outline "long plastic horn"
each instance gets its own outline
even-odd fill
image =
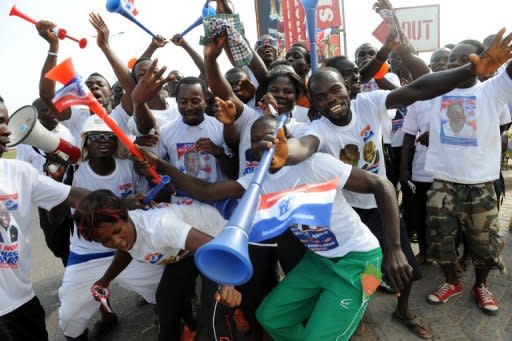
[[[107,0],[106,5],[106,9],[110,12],[114,13],[118,13],[131,21],[137,25],[154,38],[157,36],[139,21],[135,17],[136,10],[134,6],[126,0]]]
[[[274,154],[275,146],[264,152],[250,184],[232,215],[223,231],[213,240],[196,250],[195,257],[195,262],[201,273],[211,280],[221,284],[234,285],[240,285],[247,282],[251,277],[253,272],[253,268],[248,255],[248,242],[255,214],[259,201],[261,187],[271,163]],[[278,129],[282,128],[288,118],[288,114],[281,114],[278,118],[277,126],[274,133],[276,137]]]
[[[308,37],[310,44],[311,68],[312,72],[316,71],[318,66],[318,62],[316,46],[316,38],[317,8],[318,0],[301,0],[303,6],[306,13],[306,21],[307,27]]]
[[[213,7],[209,6],[205,6],[202,10],[202,15],[193,23],[179,35],[183,36],[182,37],[198,26],[202,23],[204,18],[211,16],[215,16],[216,15],[216,11]]]
[[[68,35],[66,30],[61,28],[55,28],[53,31],[56,36],[61,40],[67,38],[78,43],[80,48],[84,48],[87,46],[87,42],[86,38],[83,38],[79,40],[78,39]],[[17,16],[35,25],[36,25],[37,21],[24,13],[18,10],[15,5],[14,5],[9,13],[10,16]]]

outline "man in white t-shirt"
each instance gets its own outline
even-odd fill
[[[34,292],[30,280],[31,265],[30,260],[30,224],[33,205],[41,207],[48,210],[64,202],[68,205],[75,206],[77,201],[86,195],[86,191],[59,183],[43,175],[27,163],[15,160],[0,159],[0,211],[9,213],[9,230],[0,229],[1,240],[0,249],[0,335],[8,340],[48,340],[45,324],[45,313]],[[8,120],[7,110],[0,96],[0,156],[7,151],[10,133],[6,124]]]
[[[322,118],[313,122],[311,126],[311,134],[301,138],[299,144],[291,148],[289,162],[295,162],[303,160],[317,151],[326,151],[332,155],[341,157],[346,146],[354,143],[359,149],[358,167],[385,176],[385,170],[382,163],[382,159],[377,156],[382,155],[380,119],[387,118],[386,109],[402,106],[406,106],[418,100],[431,98],[455,88],[460,82],[474,77],[475,72],[493,72],[499,65],[490,62],[487,54],[484,60],[475,62],[473,66],[469,64],[449,72],[428,74],[405,86],[392,91],[377,90],[357,96],[354,101],[350,101],[348,93],[344,86],[342,77],[337,70],[330,68],[324,68],[319,70],[311,77],[308,85],[313,105],[323,114]],[[358,210],[367,224],[383,243],[386,240],[379,227],[379,215],[375,208],[375,202],[373,196],[364,194],[356,194],[348,192],[346,196],[349,203]],[[411,283],[409,283],[405,291],[400,295],[396,315],[400,319],[408,322],[416,320],[414,315],[409,309],[407,297],[410,293]],[[507,57],[505,48],[496,47],[488,53],[501,53],[498,63],[502,61]],[[412,252],[407,251],[408,259],[411,265],[417,270],[415,258]],[[411,248],[405,235],[401,244],[405,251]],[[425,331],[420,335],[432,334],[422,327]],[[414,326],[420,326],[415,321]]]
[[[262,186],[263,193],[285,190],[299,185],[321,183],[339,176],[339,180],[331,218],[331,228],[326,230],[316,227],[291,226],[291,230],[302,243],[311,248],[297,266],[290,271],[285,278],[265,299],[258,310],[258,319],[273,338],[281,340],[325,340],[329,339],[348,340],[354,331],[371,295],[378,285],[372,287],[368,296],[363,295],[360,278],[367,273],[368,266],[380,273],[381,252],[376,239],[348,204],[341,189],[348,188],[357,191],[375,193],[379,206],[383,211],[384,226],[391,245],[385,267],[391,266],[400,270],[396,272],[389,271],[389,279],[393,286],[401,287],[410,280],[411,271],[399,246],[398,219],[398,209],[393,188],[388,181],[342,163],[328,155],[320,153],[295,166],[283,167],[277,160],[286,158],[284,134],[282,130],[276,161]],[[181,173],[174,167],[160,160],[154,160],[162,171],[172,177],[176,186],[192,193],[200,199],[217,200],[242,197],[252,178],[251,173],[236,180],[209,184]],[[253,125],[251,133],[252,147],[256,148],[262,140],[272,134],[276,124],[274,117],[266,116],[258,119]],[[310,316],[308,324],[304,327],[301,321]],[[344,309],[337,309],[340,301],[344,302]],[[291,302],[305,302],[301,306]],[[325,233],[314,233],[321,229]],[[260,152],[254,150],[256,156]]]
[[[480,84],[475,76],[459,84],[457,88],[443,95],[426,102],[429,121],[429,146],[426,156],[425,169],[434,179],[428,198],[427,208],[428,240],[427,258],[438,261],[446,277],[446,282],[428,296],[428,303],[441,304],[462,293],[462,287],[456,275],[457,245],[454,240],[460,230],[464,233],[465,244],[472,259],[475,270],[475,284],[472,289],[472,293],[478,305],[484,313],[495,315],[499,309],[496,299],[487,286],[487,277],[491,269],[504,269],[501,257],[503,242],[498,233],[499,229],[496,194],[493,185],[494,180],[499,178],[501,155],[500,127],[503,113],[512,97],[512,67],[510,62],[504,71]],[[465,40],[456,45],[449,55],[449,70],[458,67],[467,61],[470,55],[480,53],[485,50],[482,44],[474,40]],[[499,42],[502,34],[498,34],[497,40],[491,45],[490,50]],[[447,115],[450,122],[445,123]]]

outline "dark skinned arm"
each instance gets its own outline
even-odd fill
[[[400,169],[399,176],[400,182],[405,183],[412,178],[409,169],[409,163],[411,159],[413,151],[415,147],[415,143],[416,137],[413,135],[406,133],[404,135],[403,143],[401,149],[401,154]]]
[[[407,85],[397,89],[388,94],[386,101],[386,107],[389,109],[403,106],[407,106],[419,100],[427,100],[441,95],[452,90],[462,83],[469,81],[477,76],[484,77],[491,75],[504,63],[512,58],[512,49],[509,45],[512,40],[512,34],[510,34],[503,39],[505,29],[501,29],[498,33],[488,49],[479,56],[473,54],[469,56],[471,63],[449,70],[427,74]],[[507,73],[512,77],[512,68],[510,62],[507,68]]]
[[[401,249],[399,228],[400,224],[399,219],[399,212],[395,189],[391,183],[385,178],[357,168],[352,168],[351,174],[346,183],[344,189],[360,193],[370,193],[374,195],[381,216],[385,238],[382,246],[384,256],[382,266],[383,271],[388,275],[387,279],[391,287],[395,290],[402,290],[405,286],[412,278],[412,272],[406,258]]]
[[[131,94],[136,84],[132,77],[129,69],[114,52],[109,45],[109,29],[108,27],[100,15],[96,13],[89,13],[89,21],[96,30],[97,32],[97,44],[107,59],[113,70],[121,86],[125,91],[125,93],[121,99],[121,104],[124,110],[130,115],[132,114],[133,108],[131,98]]]
[[[163,75],[166,70],[165,66],[160,69],[159,71],[155,72],[158,61],[158,59],[155,59],[145,74],[138,82],[132,92],[132,98],[134,114],[134,118],[138,131],[143,135],[149,134],[152,129],[156,127],[156,121],[151,111],[146,102],[159,92],[162,87],[170,80],[170,75],[164,78]]]
[[[132,260],[132,256],[128,252],[120,250],[116,250],[115,254],[111,263],[107,269],[104,274],[99,280],[94,283],[104,288],[108,288],[112,280],[113,280],[129,265]]]
[[[201,73],[197,76],[202,79],[207,83],[207,81],[204,63],[203,57],[195,50],[189,44],[180,34],[176,34],[170,39],[175,45],[180,47],[184,49],[185,51],[190,57]]]
[[[214,95],[225,101],[230,100],[235,105],[237,117],[242,114],[244,108],[244,104],[233,92],[231,87],[227,81],[223,76],[218,65],[217,60],[218,57],[222,51],[226,39],[226,35],[224,34],[217,37],[204,47],[204,56],[205,66],[208,82],[208,84]]]
[[[60,112],[55,108],[52,101],[55,95],[56,82],[45,77],[46,73],[53,69],[57,64],[57,55],[48,54],[42,69],[39,84],[39,96],[47,105],[53,113],[55,113],[57,119],[60,121],[68,120],[71,116],[71,109],[68,108]],[[36,25],[39,35],[49,43],[49,53],[58,53],[59,47],[59,40],[52,30],[56,25],[46,20],[41,20]]]
[[[220,200],[228,198],[241,198],[245,190],[237,181],[228,181],[213,183],[209,183],[205,181],[180,172],[176,167],[160,159],[155,155],[143,150],[141,150],[146,161],[146,166],[152,165],[158,169],[160,174],[170,176],[174,186],[181,189],[186,193],[193,193],[195,198],[201,201],[216,200]]]

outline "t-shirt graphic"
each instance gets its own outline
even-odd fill
[[[377,174],[378,172],[380,161],[380,154],[376,144],[373,140],[375,134],[372,129],[368,123],[359,133],[360,137],[363,139],[364,143],[362,154],[363,159],[364,163],[360,167],[360,168],[371,172]],[[361,165],[361,159],[360,162]]]
[[[359,162],[360,158],[360,154],[358,146],[354,144],[347,144],[344,148],[340,150],[340,152],[339,157],[342,162],[352,165],[354,167],[358,167]]]
[[[19,194],[16,193],[12,194],[8,194],[0,195],[0,204],[9,211],[14,211],[18,209],[18,195]]]
[[[441,104],[441,120],[440,139],[442,144],[458,145],[463,146],[478,146],[478,143],[476,135],[477,128],[476,111],[476,96],[443,96]]]
[[[18,261],[20,257],[19,230],[15,221],[5,206],[0,203],[0,269],[18,269]]]
[[[407,109],[406,107],[404,108],[397,108],[395,116],[392,120],[392,134],[395,134],[402,128],[405,117],[407,113]]]
[[[324,227],[311,226],[299,224],[296,224],[290,227],[292,232],[306,247],[312,251],[316,252],[321,251],[328,251],[334,249],[339,246],[338,242],[334,234],[328,228]]]
[[[133,184],[131,183],[127,183],[119,186],[120,194],[121,198],[125,198],[129,196],[130,195],[134,194],[133,188]]]
[[[177,168],[182,172],[209,182],[213,180],[216,175],[214,171],[216,166],[215,159],[210,153],[198,152],[196,150],[195,143],[176,143],[177,157]]]

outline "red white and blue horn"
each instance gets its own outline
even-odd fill
[[[139,11],[134,7],[133,3],[127,0],[107,0],[106,5],[106,9],[110,12],[114,13],[118,13],[133,22],[149,34],[154,38],[157,36],[139,21],[135,17]]]
[[[245,283],[252,277],[253,269],[248,253],[249,236],[252,228],[255,213],[257,209],[259,202],[261,187],[268,170],[269,170],[274,153],[275,145],[272,148],[264,152],[250,184],[234,211],[225,228],[218,236],[208,243],[199,248],[195,253],[195,262],[201,273],[211,280],[220,284],[231,285],[240,285]],[[288,118],[288,114],[281,114],[278,118],[277,126],[274,132],[275,137],[279,128],[283,127]]]

